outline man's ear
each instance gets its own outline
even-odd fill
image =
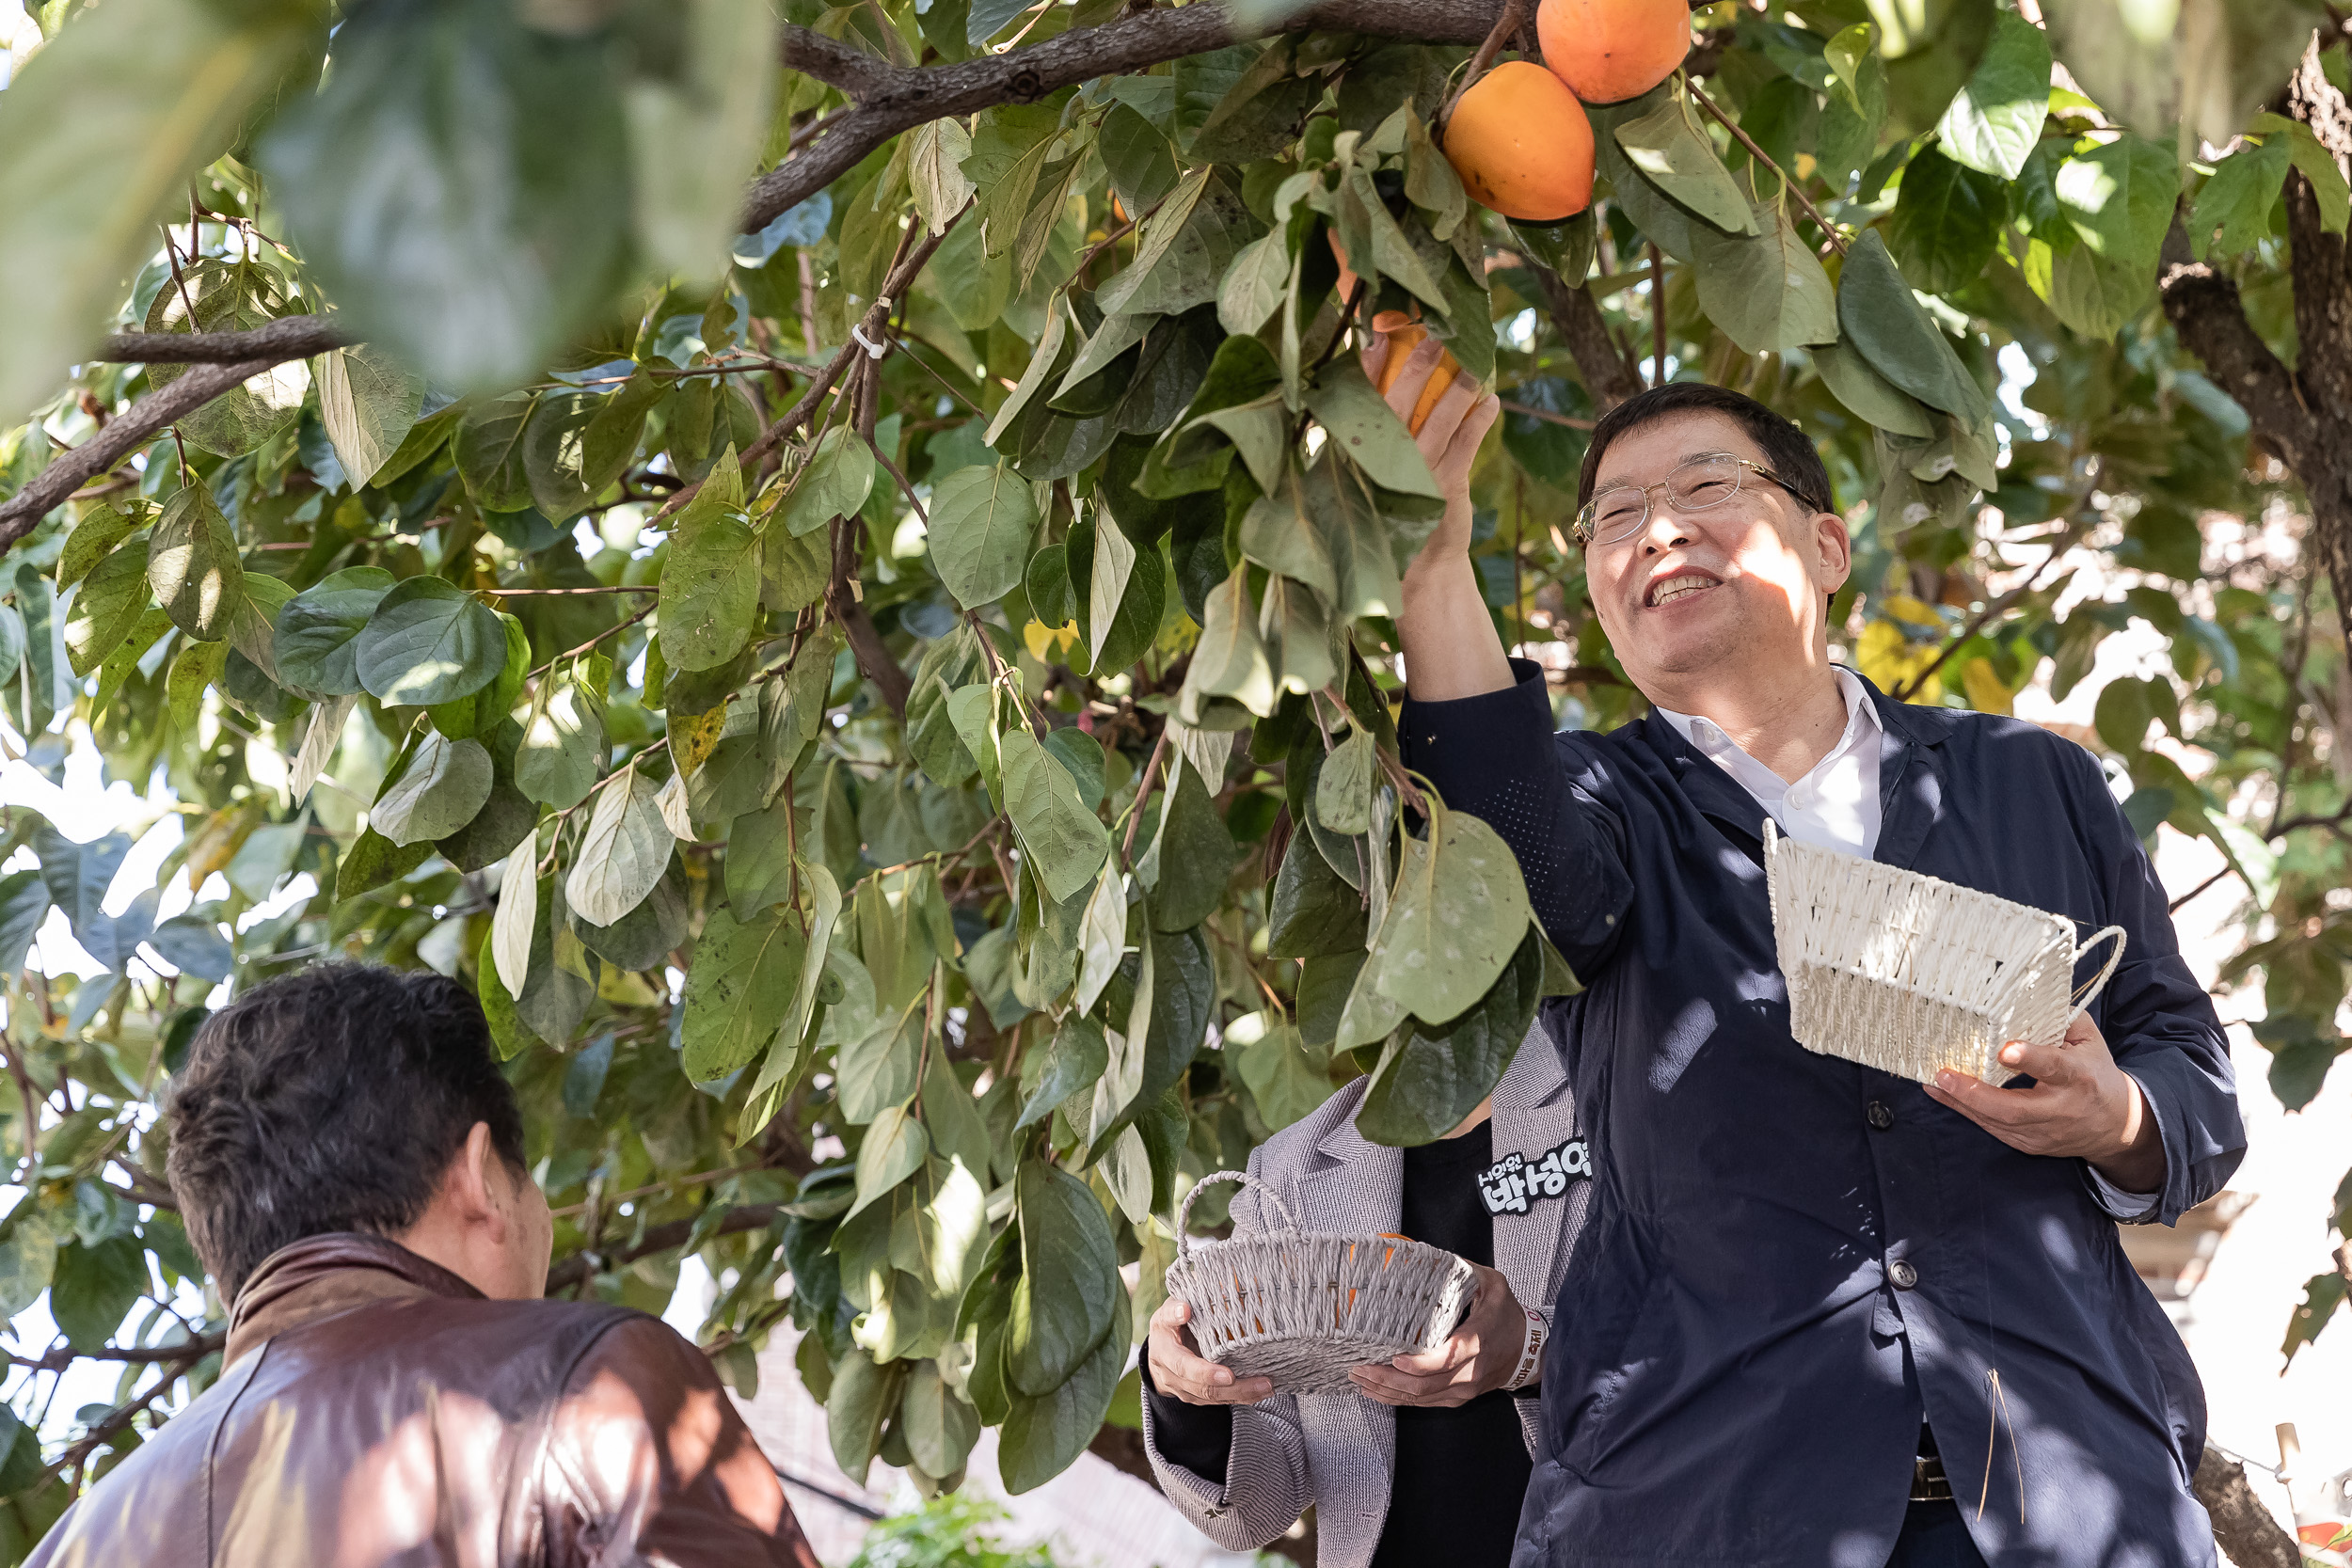
[[[1851,574],[1852,551],[1851,539],[1844,519],[1834,513],[1820,512],[1813,515],[1815,545],[1824,579],[1820,585],[1832,598],[1842,588]]]
[[[505,1216],[492,1167],[500,1158],[492,1141],[487,1122],[475,1122],[444,1177],[448,1197],[454,1207],[456,1217],[467,1223],[504,1222]]]

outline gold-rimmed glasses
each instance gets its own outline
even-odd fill
[[[1574,523],[1577,540],[1585,546],[1613,545],[1637,534],[1651,516],[1651,494],[1663,488],[1677,510],[1687,514],[1722,506],[1740,492],[1745,475],[1751,472],[1773,483],[1810,507],[1816,503],[1765,466],[1726,454],[1709,454],[1679,464],[1664,480],[1645,486],[1621,483],[1602,488],[1579,513]]]

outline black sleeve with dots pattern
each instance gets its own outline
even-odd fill
[[[1477,816],[1494,828],[1518,856],[1534,911],[1551,941],[1580,977],[1589,980],[1613,951],[1631,895],[1620,824],[1613,812],[1571,779],[1561,738],[1554,736],[1544,671],[1532,661],[1513,658],[1514,687],[1478,696],[1441,702],[1406,701],[1398,724],[1405,764],[1430,780],[1449,807]]]

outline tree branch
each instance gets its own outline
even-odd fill
[[[2253,328],[2246,316],[2235,281],[2195,258],[2177,208],[2160,257],[2158,281],[2163,310],[2183,343],[2204,363],[2217,384],[2246,410],[2257,430],[2289,466],[2299,469],[2312,459],[2318,443],[2318,428],[2296,389],[2293,373]]]
[[[87,441],[54,458],[49,467],[0,507],[0,550],[5,550],[39,524],[43,515],[85,483],[100,476],[145,444],[149,438],[228,390],[288,359],[305,357],[308,350],[234,363],[200,366],[136,402]]]
[[[1153,9],[994,55],[930,68],[898,68],[800,25],[782,28],[782,64],[840,87],[858,106],[829,120],[822,135],[753,184],[743,214],[743,230],[751,233],[821,189],[890,137],[919,123],[1009,103],[1031,103],[1074,83],[1121,74],[1278,32],[1321,29],[1443,43],[1478,44],[1489,34],[1502,8],[1502,0],[1323,0],[1301,8],[1267,8],[1261,22],[1238,22],[1226,6],[1208,3]]]
[[[1530,267],[1544,293],[1547,309],[1565,340],[1586,388],[1604,412],[1645,388],[1638,367],[1628,361],[1610,333],[1597,303],[1586,288],[1563,280],[1549,267],[1534,265]]]
[[[151,363],[234,363],[250,359],[265,359],[273,363],[326,353],[356,341],[340,325],[340,317],[302,315],[285,317],[256,329],[230,332],[155,333],[140,332],[113,334],[105,339],[91,357],[102,361]]]
[[[2300,1568],[2300,1548],[2249,1488],[2243,1466],[2208,1443],[2192,1480],[2192,1491],[2208,1513],[2217,1545],[2236,1568]]]
[[[635,1243],[600,1252],[583,1251],[558,1260],[549,1267],[545,1291],[549,1297],[582,1284],[596,1273],[607,1272],[638,1259],[678,1247],[690,1238],[697,1221],[685,1219],[648,1227]],[[779,1205],[745,1205],[732,1208],[709,1234],[711,1238],[762,1228],[771,1223],[779,1212]]]

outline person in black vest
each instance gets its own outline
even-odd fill
[[[1405,1150],[1369,1143],[1354,1122],[1369,1080],[1359,1077],[1252,1154],[1249,1166],[1305,1229],[1358,1235],[1401,1234],[1455,1253],[1478,1266],[1479,1291],[1461,1325],[1440,1349],[1355,1371],[1356,1389],[1325,1395],[1277,1395],[1263,1377],[1241,1380],[1198,1354],[1183,1303],[1171,1300],[1154,1313],[1143,1360],[1146,1445],[1162,1490],[1197,1527],[1229,1549],[1256,1550],[1284,1533],[1308,1507],[1315,1509],[1319,1568],[1502,1568],[1508,1562],[1538,1426],[1535,1406],[1551,1301],[1585,1209],[1589,1165],[1559,1053],[1539,1026],[1531,1031],[1491,1098],[1446,1137]],[[1236,1233],[1263,1230],[1278,1223],[1245,1188],[1231,1206]]]

